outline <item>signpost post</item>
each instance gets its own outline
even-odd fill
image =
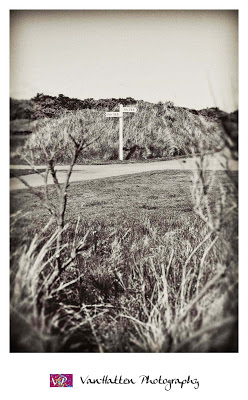
[[[119,120],[119,158],[122,162],[123,160],[123,105],[121,104],[119,105],[120,115],[121,113]]]
[[[128,112],[135,113],[137,112],[137,108],[132,106],[123,107],[123,106],[121,103],[119,106],[119,112],[106,112],[105,115],[107,117],[119,117],[119,158],[122,162],[123,160],[123,113]]]

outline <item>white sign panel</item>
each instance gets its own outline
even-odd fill
[[[124,107],[123,110],[123,112],[129,112],[136,113],[137,112],[137,108],[135,107]]]
[[[118,117],[122,116],[122,113],[118,112],[106,112],[105,115],[107,117]]]

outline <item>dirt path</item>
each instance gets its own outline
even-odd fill
[[[75,165],[71,177],[70,182],[93,180],[96,179],[140,173],[145,172],[167,170],[194,170],[198,168],[196,163],[199,158],[195,157],[193,158],[189,158],[166,161],[159,161],[148,163],[112,164],[106,165]],[[225,170],[225,159],[222,153],[218,153],[213,155],[208,155],[205,157],[206,163],[206,169],[211,170]],[[31,187],[38,187],[43,185],[43,178],[37,174],[23,175],[22,177]],[[17,178],[10,178],[10,190],[15,190],[24,189],[27,187]],[[63,182],[66,174],[67,166],[56,166],[58,182]],[[238,170],[238,162],[229,159],[228,166],[231,170]],[[15,170],[28,169],[27,166],[21,165],[14,165],[9,168]],[[50,175],[47,183],[52,184],[52,178]],[[38,169],[44,169],[46,166],[39,166]]]

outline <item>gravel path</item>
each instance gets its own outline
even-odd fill
[[[140,173],[144,172],[168,170],[194,170],[198,168],[196,163],[199,158],[195,157],[193,158],[189,158],[165,161],[159,161],[147,163],[114,164],[102,165],[75,165],[71,177],[70,182],[93,180],[96,179]],[[206,165],[206,169],[211,170],[222,170],[226,169],[225,164],[225,159],[222,153],[218,153],[205,156]],[[26,181],[31,187],[38,187],[43,185],[43,179],[39,174],[22,175],[22,179]],[[27,187],[17,178],[10,178],[10,191],[15,190],[24,189]],[[65,177],[68,166],[56,166],[58,182],[63,182]],[[238,170],[238,162],[229,159],[228,166],[231,170]],[[11,165],[10,169],[15,170],[28,169],[28,166],[22,165]],[[47,183],[52,184],[52,178],[50,175]],[[40,166],[36,169],[45,169],[45,166]]]

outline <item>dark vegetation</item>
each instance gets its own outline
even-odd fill
[[[74,111],[87,109],[109,111],[114,110],[120,104],[125,106],[132,105],[139,103],[153,104],[139,100],[138,101],[130,97],[122,98],[101,99],[97,100],[90,98],[82,100],[75,98],[70,98],[61,94],[57,96],[53,96],[41,94],[38,93],[35,97],[30,100],[24,100],[10,99],[10,121],[19,120],[36,120],[42,118],[58,118],[66,111]],[[202,116],[206,119],[214,121],[218,121],[228,114],[216,107],[198,110],[181,107],[184,110],[198,116]],[[167,108],[175,108],[174,104],[168,100],[167,104]],[[156,104],[160,107],[164,103],[160,102]]]
[[[24,119],[33,120],[44,118],[57,118],[62,115],[66,111],[74,111],[88,109],[109,111],[107,110],[113,110],[118,104],[122,104],[125,106],[135,104],[137,101],[130,97],[123,99],[124,98],[101,99],[97,100],[90,98],[83,100],[75,98],[70,98],[61,94],[57,96],[53,96],[41,94],[38,93],[35,97],[30,100],[22,100],[10,99],[10,119],[11,121],[19,119],[20,120]]]

